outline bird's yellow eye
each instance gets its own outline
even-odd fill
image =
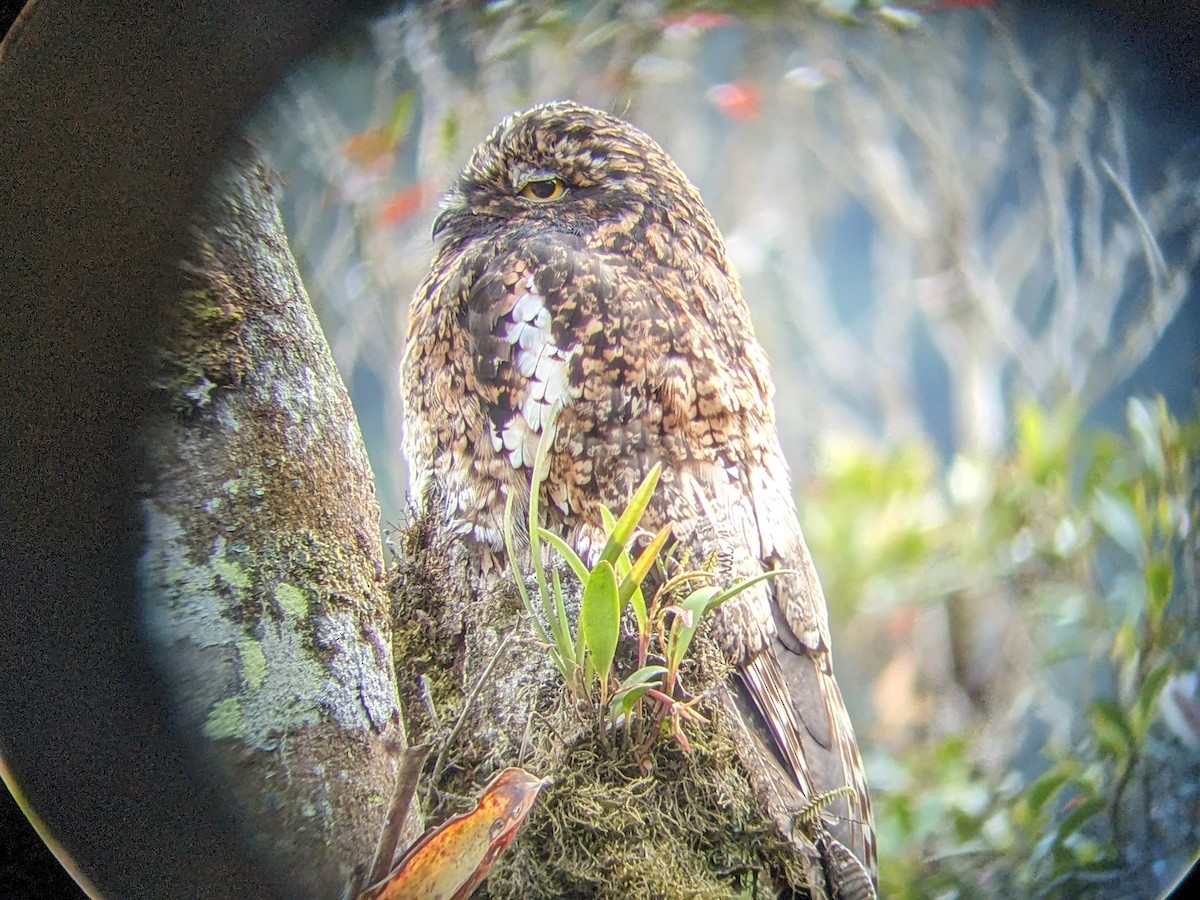
[[[560,199],[565,193],[565,185],[559,178],[549,178],[530,181],[519,191],[521,197],[541,203],[550,202]]]

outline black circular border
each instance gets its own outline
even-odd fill
[[[248,858],[169,725],[168,711],[136,623],[134,569],[141,547],[135,444],[147,356],[160,308],[175,295],[177,273],[165,261],[178,258],[190,203],[230,131],[287,69],[365,5],[329,0],[226,0],[217,4],[168,0],[98,5],[81,0],[39,0],[24,11],[0,50],[0,616],[0,753],[28,798],[100,891],[118,897],[233,897],[298,896]],[[1096,31],[1111,29],[1152,58],[1165,93],[1195,122],[1195,88],[1200,87],[1199,16],[1190,3],[1102,1],[1090,6]]]
[[[345,23],[359,5],[329,0],[245,0],[219,3],[163,2],[97,4],[73,0],[40,0],[26,8],[9,32],[0,54],[0,311],[3,360],[0,459],[0,754],[34,808],[101,893],[115,897],[257,897],[298,893],[294,884],[281,891],[246,853],[169,725],[168,709],[137,625],[135,565],[141,550],[135,435],[143,406],[147,354],[161,307],[177,294],[175,267],[192,199],[230,131],[294,62]]]

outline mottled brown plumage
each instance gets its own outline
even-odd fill
[[[450,520],[464,536],[500,550],[506,495],[526,496],[534,454],[545,434],[553,442],[545,494],[548,525],[564,530],[585,555],[602,544],[601,504],[620,509],[649,468],[662,461],[663,476],[645,522],[652,530],[671,520],[677,540],[701,560],[716,553],[725,583],[777,567],[798,571],[760,584],[719,609],[712,623],[714,636],[738,671],[741,715],[760,716],[802,799],[848,785],[855,796],[830,802],[816,829],[874,873],[875,853],[869,801],[855,738],[833,673],[825,601],[798,524],[788,475],[775,428],[770,375],[717,226],[691,183],[653,140],[617,117],[570,103],[555,103],[510,116],[477,148],[448,195],[434,227],[436,253],[430,272],[414,296],[402,376],[406,405],[405,444],[417,497],[445,496]]]

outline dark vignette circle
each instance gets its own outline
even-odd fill
[[[114,897],[271,897],[275,880],[255,867],[211,800],[206,781],[168,728],[168,709],[137,626],[133,570],[141,549],[134,442],[143,403],[144,366],[159,308],[177,294],[174,268],[192,199],[230,130],[295,61],[343,24],[356,5],[336,0],[232,0],[210,5],[177,0],[97,6],[81,0],[41,0],[25,11],[0,52],[0,540],[0,753],[34,807],[100,890]],[[1193,125],[1200,74],[1197,14],[1191,3],[1103,1],[1090,6],[1093,26],[1153,60],[1161,95]]]
[[[175,267],[192,199],[232,128],[295,61],[344,24],[359,5],[331,0],[230,0],[213,4],[180,0],[98,5],[79,0],[39,0],[21,13],[0,51],[0,301],[3,412],[0,428],[0,754],[31,804],[102,894],[115,897],[258,897],[275,895],[274,880],[245,854],[184,747],[168,728],[168,708],[137,625],[134,569],[141,550],[135,439],[143,407],[147,352],[161,308],[178,294]]]

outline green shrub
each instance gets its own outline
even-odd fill
[[[877,722],[859,717],[876,806],[884,897],[1066,896],[1155,896],[1184,868],[1200,843],[1200,759],[1186,741],[1200,738],[1167,725],[1159,708],[1165,685],[1178,684],[1177,701],[1198,710],[1191,676],[1200,640],[1194,531],[1200,421],[1179,424],[1160,402],[1129,401],[1124,435],[1085,428],[1071,411],[1052,414],[1028,404],[1019,410],[1013,447],[1002,459],[954,459],[944,471],[927,447],[909,447],[882,454],[851,440],[827,446],[801,516],[839,622],[842,653],[871,646]]]

